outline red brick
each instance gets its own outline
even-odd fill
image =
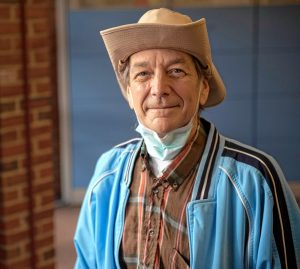
[[[24,203],[23,201],[21,202],[20,202],[16,204],[9,206],[5,207],[3,211],[4,211],[4,214],[10,215],[18,213],[25,212],[28,207],[27,203]]]
[[[4,220],[0,222],[0,230],[6,230],[8,232],[11,230],[13,230],[19,227],[20,227],[20,219],[18,218],[13,218],[15,219],[8,220]]]
[[[7,5],[2,6],[1,4],[0,9],[0,23],[3,20],[9,19],[11,15],[10,14],[11,8]]]
[[[20,78],[22,79],[23,72],[22,74],[21,69],[21,64],[16,64],[12,65],[6,65],[2,67],[1,67],[0,71],[1,87],[1,89],[4,85],[4,87],[8,85],[19,85],[21,81]]]
[[[19,3],[17,3],[14,5],[10,4],[10,7],[12,15],[12,19],[16,20],[14,21],[19,21],[21,16],[20,17],[21,8]]]
[[[0,54],[0,63],[3,64],[9,65],[13,64],[17,64],[21,63],[22,58],[21,57],[20,53],[18,53],[14,52],[13,54],[3,55],[1,56]]]
[[[11,161],[6,161],[6,162],[4,161],[0,162],[0,170],[2,173],[10,171],[14,171],[17,170],[18,166],[18,162],[15,160]]]
[[[54,194],[52,190],[50,193],[51,194],[45,195],[43,196],[41,200],[41,204],[42,206],[46,206],[50,204],[53,204],[54,198]]]
[[[0,110],[2,113],[13,112],[15,110],[16,106],[15,102],[11,101],[11,102],[0,103]]]
[[[53,212],[54,212],[52,208],[50,209],[48,209],[34,214],[34,218],[36,222],[51,218],[53,217]]]
[[[9,85],[5,86],[1,86],[1,96],[4,97],[19,95],[23,93],[23,91],[24,91],[22,86],[20,85],[21,86],[13,85]]]
[[[19,23],[11,22],[0,22],[0,34],[6,34],[19,33],[20,29],[20,27]]]
[[[43,247],[51,245],[52,242],[53,244],[53,237],[51,233],[50,235],[46,235],[48,236],[37,240],[36,241],[36,247],[39,248],[43,248]]]
[[[53,7],[53,2],[48,0],[30,0],[30,3],[35,5],[36,6],[51,7]]]
[[[9,262],[9,266],[3,265],[3,263],[2,262],[3,267],[1,267],[1,261],[0,264],[0,268],[7,269],[30,269],[32,268],[31,259],[30,257],[23,257],[21,260],[18,256],[18,259],[13,260]],[[6,262],[5,264],[7,264]]]
[[[50,231],[54,229],[54,224],[52,219],[49,219],[49,221],[44,223],[44,224],[35,227],[34,230],[35,233],[42,234]]]
[[[45,7],[36,7],[36,5],[29,5],[28,4],[26,12],[27,19],[34,19],[41,18],[45,18],[49,16],[49,9]]]
[[[22,231],[18,231],[15,233],[8,235],[2,235],[0,236],[0,240],[4,240],[1,242],[5,242],[8,245],[13,245],[17,244],[17,243],[22,241],[27,238],[28,238],[29,234],[29,231],[24,230]]]
[[[35,33],[47,33],[49,30],[49,25],[47,20],[43,20],[43,21],[34,22],[33,27],[33,29]]]
[[[37,165],[43,163],[52,162],[52,158],[53,158],[52,154],[46,154],[48,155],[38,156],[34,156],[32,159],[32,165]]]
[[[46,140],[42,140],[38,142],[38,145],[39,149],[43,149],[52,148],[53,144],[53,140],[51,139],[44,139]]]
[[[31,79],[42,77],[49,77],[50,71],[49,67],[33,67],[28,70],[28,74]]]
[[[38,93],[47,93],[51,94],[52,89],[52,85],[48,82],[48,83],[46,82],[44,83],[39,83],[36,85],[36,89]]]
[[[28,42],[28,48],[31,49],[43,48],[46,47],[46,48],[49,47],[49,38],[47,37],[36,37],[34,38],[30,38]]]
[[[9,259],[20,256],[21,251],[20,248],[21,247],[15,246],[14,248],[8,249],[5,250],[5,258],[9,260]]]
[[[49,133],[52,133],[52,128],[53,130],[52,126],[46,125],[48,126],[35,127],[31,129],[31,135],[34,136],[38,136]]]
[[[17,200],[19,196],[19,194],[18,190],[14,189],[15,190],[6,191],[5,189],[1,191],[1,195],[4,201],[7,202],[11,201],[12,200]]]
[[[22,154],[24,151],[25,153],[26,148],[25,144],[20,144],[22,145],[15,145],[4,147],[3,146],[2,153],[5,157],[7,157],[14,156]]]
[[[52,111],[41,111],[43,112],[39,112],[38,115],[38,119],[41,120],[45,120],[52,119],[53,116]]]
[[[5,132],[1,134],[0,135],[0,142],[1,140],[3,144],[6,143],[13,141],[15,141],[16,140],[18,135],[17,131],[13,130],[7,132]]]
[[[1,128],[7,127],[10,126],[14,126],[22,124],[24,121],[24,116],[13,116],[2,120],[1,123]]]
[[[35,60],[37,63],[50,62],[50,54],[46,51],[37,51],[34,56]]]
[[[25,182],[27,182],[27,175],[25,174],[18,174],[11,176],[7,177],[3,177],[2,183],[3,185],[3,187],[7,187],[16,186]]]
[[[51,179],[47,179],[47,182],[46,179],[43,179],[43,181],[41,183],[37,184],[35,184],[34,188],[33,186],[33,191],[36,193],[40,193],[46,191],[50,189],[53,189],[53,180]]]
[[[6,38],[0,38],[0,50],[9,50],[11,47],[11,43],[10,39]]]
[[[30,107],[33,108],[46,107],[50,105],[51,105],[51,100],[52,102],[51,98],[47,97],[45,97],[40,98],[35,98],[30,100]]]
[[[13,37],[15,38],[11,38],[11,43],[12,49],[22,49],[22,45],[23,46],[21,37],[20,35],[18,36]]]

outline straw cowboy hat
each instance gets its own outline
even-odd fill
[[[206,26],[206,22],[204,18],[194,22],[187,16],[164,8],[150,10],[141,17],[137,23],[124,25],[100,31],[100,33],[103,39],[119,83],[123,96],[127,99],[126,93],[127,83],[123,79],[121,75],[122,68],[124,68],[124,64],[131,55],[137,52],[149,49],[172,49],[184,52],[194,56],[199,60],[204,69],[210,88],[210,92],[205,107],[213,106],[222,102],[226,94],[226,90],[223,82],[215,66],[212,61],[210,45]]]

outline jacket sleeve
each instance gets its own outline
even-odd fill
[[[290,189],[283,173],[276,160],[271,156],[259,150],[231,139],[225,141],[225,145],[223,154],[224,158],[222,164],[228,172],[235,184],[235,189],[239,191],[239,198],[243,203],[249,223],[245,225],[245,229],[250,238],[246,241],[245,254],[250,268],[288,268],[292,269],[296,268],[300,268],[300,211],[294,196]]]
[[[123,151],[119,149],[104,153],[97,162],[94,174],[88,187],[82,205],[74,238],[74,242],[77,255],[77,259],[75,269],[115,268],[115,264],[116,260],[114,254],[115,219],[117,213],[120,189],[120,178],[122,178],[123,167],[121,164],[126,163],[127,158],[123,157],[121,162],[119,158]]]
[[[95,240],[94,225],[93,216],[94,218],[93,210],[94,204],[91,198],[91,193],[89,189],[86,194],[81,208],[80,213],[77,224],[77,226],[74,238],[74,243],[77,255],[76,263],[74,269],[82,269],[97,268],[96,263],[96,253]]]
[[[256,229],[257,241],[254,248],[254,253],[256,266],[254,268],[300,268],[300,250],[299,246],[300,238],[300,211],[294,196],[289,187],[288,183],[276,161],[271,156],[264,162],[263,178],[265,199],[261,204],[261,215],[255,218],[254,229]]]
[[[77,255],[76,263],[74,269],[80,269],[97,268],[97,259],[95,233],[95,222],[96,200],[95,196],[93,193],[94,186],[97,180],[103,169],[107,169],[106,164],[109,162],[105,159],[105,154],[98,159],[93,176],[86,191],[84,199],[82,203],[75,233],[74,238],[74,244]]]
[[[283,175],[280,170],[279,176],[281,180],[281,186],[284,198],[284,201],[279,200],[280,208],[281,208],[283,221],[282,225],[284,230],[282,233],[285,237],[281,240],[285,240],[282,248],[280,242],[279,235],[274,233],[275,239],[278,238],[277,240],[279,247],[279,251],[281,247],[285,252],[287,252],[285,256],[287,260],[286,262],[287,268],[297,268],[300,269],[300,211],[296,199]],[[282,263],[282,268],[286,268],[283,264]],[[275,226],[279,224],[274,223],[274,227]]]

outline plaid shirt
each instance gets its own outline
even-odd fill
[[[145,145],[142,146],[140,154],[136,161],[132,181],[130,188],[130,196],[127,205],[124,230],[122,240],[122,246],[120,254],[121,268],[189,268],[189,245],[186,218],[186,208],[187,204],[190,200],[198,165],[204,148],[205,140],[204,135],[200,127],[192,139],[182,150],[163,173],[161,177],[156,178],[151,171],[149,163],[149,159]]]

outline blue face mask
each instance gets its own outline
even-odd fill
[[[174,130],[168,133],[162,138],[159,137],[157,133],[150,129],[149,129],[140,123],[136,129],[136,131],[140,133],[144,140],[147,148],[147,152],[148,152],[150,156],[156,158],[160,160],[172,160],[181,150],[185,145],[188,139],[193,127],[193,119],[188,124],[183,127]]]

